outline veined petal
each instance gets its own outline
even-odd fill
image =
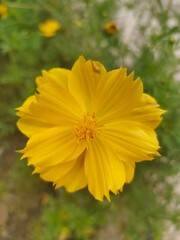
[[[103,140],[104,139],[99,136],[99,137],[89,143],[89,144],[85,158],[85,173],[87,177],[88,184],[88,188],[91,194],[97,199],[101,201],[102,201],[105,195],[108,200],[110,200],[109,191],[111,191],[115,194],[122,190],[126,178],[124,165],[115,153],[115,152],[111,147],[104,144]]]
[[[52,77],[54,80],[55,81],[59,84],[60,81],[61,85],[64,89],[68,89],[68,76],[70,72],[71,71],[63,68],[54,68],[48,71],[50,72],[48,72]]]
[[[68,89],[68,75],[70,71],[70,70],[65,69],[61,68],[54,68],[49,71],[43,70],[42,72],[42,76],[37,77],[36,80],[37,87],[40,87],[42,84],[51,83],[55,84],[57,88],[60,87],[65,88],[63,89]]]
[[[143,90],[143,86],[140,78],[134,81],[133,80],[134,72],[127,76],[127,69],[123,68],[117,69],[109,72],[102,78],[97,87],[95,97],[93,103],[93,108],[96,116],[100,118],[102,122],[107,123],[105,122],[113,121],[117,120],[133,109],[137,105],[140,100],[142,96]]]
[[[127,120],[134,121],[135,121],[143,123],[148,126],[154,129],[155,128],[157,127],[162,120],[162,119],[161,115],[166,112],[166,111],[159,108],[159,106],[154,98],[147,94],[143,94],[141,99],[136,108],[135,108],[127,114],[128,115],[123,117]]]
[[[35,104],[37,102],[36,99],[35,95],[33,95],[31,96],[26,99],[21,107],[19,107],[15,109],[19,111],[15,114],[18,116],[20,116],[24,114],[25,113],[30,113],[29,108],[30,104],[34,102]]]
[[[63,88],[62,86],[57,84],[60,81],[51,81],[51,79],[49,79],[49,82],[44,83],[46,84],[40,84],[37,90],[39,94],[35,96],[37,97],[41,98],[40,99],[44,97],[46,101],[46,104],[50,103],[60,109],[65,109],[65,111],[70,112],[74,115],[82,114],[82,112],[80,108],[80,105],[77,103],[75,98],[70,94],[68,90]],[[47,79],[49,75],[50,74],[48,74]],[[45,75],[48,73],[44,74]]]
[[[87,61],[81,56],[75,63],[69,75],[68,82],[68,87],[71,93],[81,106],[81,108],[85,111],[83,112],[87,112],[90,110],[91,102],[91,101],[94,97],[95,90],[99,81],[106,72],[105,67],[104,69],[103,65],[98,62],[91,61]]]
[[[58,188],[62,186],[64,186],[65,187],[67,191],[72,192],[76,191],[83,188],[87,185],[87,179],[85,175],[84,166],[84,153],[83,153],[74,161],[73,161],[74,163],[70,170],[69,170],[67,174],[63,174],[65,175],[61,177],[56,181],[55,181],[54,185]]]
[[[18,120],[17,125],[20,131],[29,138],[30,137],[34,134],[41,131],[45,129],[46,129],[56,126],[53,123],[47,122],[43,119],[36,117],[35,117],[31,114],[27,114],[29,113],[22,115],[22,117]]]
[[[132,180],[134,176],[135,170],[135,163],[133,162],[123,162],[124,168],[125,166],[126,178],[126,183],[130,183]]]
[[[66,162],[62,162],[56,165],[44,168],[44,167],[37,166],[33,172],[33,174],[38,173],[39,173],[41,178],[46,181],[49,181],[54,182],[61,178],[69,172],[72,167],[75,163],[75,162],[75,161],[77,159]]]
[[[17,114],[22,118],[18,121],[17,125],[22,132],[27,136],[30,137],[38,131],[59,125],[64,126],[69,123],[74,123],[82,116],[82,112],[79,106],[76,101],[70,93],[62,88],[56,88],[56,84],[55,86],[52,82],[51,84],[41,84],[40,88],[41,92],[30,98],[31,99],[26,100],[22,107],[18,108],[19,112]]]
[[[35,95],[33,95],[26,100],[21,107],[17,108],[18,112],[16,114],[21,117],[17,122],[17,125],[21,132],[22,132],[28,137],[29,137],[33,134],[38,132],[36,131],[40,131],[48,128],[54,126],[54,124],[46,121],[39,116],[37,117],[33,116],[30,111],[30,105],[37,102]]]
[[[82,116],[83,113],[80,108],[76,101],[70,93],[62,88],[60,88],[56,91],[53,86],[45,84],[41,88],[42,91],[38,94],[36,95],[37,103],[38,104],[31,104],[30,109],[31,113],[36,116],[36,113],[39,117],[40,113],[42,118],[44,114],[46,118],[50,118],[52,122],[57,121],[58,119],[59,124],[61,124],[61,122],[59,122],[59,119],[63,118],[66,122],[71,121],[71,122],[78,119]],[[52,95],[45,92],[48,91],[52,91]],[[58,96],[55,95],[57,94]]]
[[[161,155],[156,151],[159,149],[159,146],[155,131],[141,123],[133,122],[129,121],[120,121],[118,122],[114,122],[107,124],[104,126],[102,131],[101,132],[102,137],[104,138],[107,144],[107,145],[111,145],[118,153],[120,159],[125,162],[137,162],[145,160],[151,160],[155,157],[153,156],[157,156]]]
[[[26,147],[21,151],[25,154],[22,157],[22,159],[28,157],[28,161],[29,165],[34,165],[35,167],[38,166],[44,168],[53,166],[66,161],[69,161],[78,157],[84,150],[86,146],[83,143],[79,144],[73,134],[73,128],[72,126],[66,127],[62,127],[58,126],[60,127],[56,127],[45,130],[33,135],[28,141]]]

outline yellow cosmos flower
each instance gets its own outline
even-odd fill
[[[7,18],[8,14],[8,9],[6,5],[2,4],[0,4],[0,16],[3,18]]]
[[[75,24],[77,28],[82,28],[83,26],[83,22],[81,20],[77,20],[76,19]]]
[[[107,33],[109,35],[113,35],[117,33],[118,32],[118,28],[117,24],[113,21],[109,21],[105,23],[104,28],[105,33]]]
[[[36,79],[37,87],[37,93],[26,100],[22,106],[18,108],[17,114],[20,118],[17,124],[19,128],[29,139],[25,148],[21,151],[23,154],[22,158],[28,158],[28,163],[35,167],[34,173],[39,173],[42,179],[53,182],[56,188],[63,186],[70,192],[74,192],[87,186],[90,193],[97,199],[102,201],[105,196],[110,201],[110,191],[116,194],[123,190],[124,183],[129,183],[133,179],[135,168],[135,163],[145,160],[152,160],[155,156],[159,156],[158,150],[159,146],[157,138],[154,130],[161,121],[161,114],[166,111],[160,109],[155,99],[148,95],[143,93],[143,85],[140,78],[133,80],[133,73],[127,76],[127,69],[123,68],[117,69],[107,72],[103,65],[98,62],[89,60],[87,61],[81,56],[75,63],[71,70],[59,68],[55,68],[49,71],[42,71],[42,76]]]
[[[52,37],[56,35],[57,31],[61,29],[61,25],[58,21],[51,19],[47,19],[46,21],[40,24],[39,25],[39,29],[41,33],[44,37]]]

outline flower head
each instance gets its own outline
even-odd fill
[[[80,29],[83,27],[83,23],[81,19],[77,19],[76,21],[75,19],[75,26]]]
[[[8,7],[6,5],[2,4],[0,4],[0,16],[3,18],[7,18],[8,14]]]
[[[109,21],[105,23],[104,28],[104,32],[109,35],[113,35],[117,33],[118,32],[118,28],[117,24],[113,21]]]
[[[47,19],[46,21],[40,24],[39,25],[39,29],[41,33],[44,37],[52,37],[56,35],[57,31],[61,29],[61,25],[58,21],[51,19]]]
[[[36,79],[37,87],[37,93],[26,100],[22,106],[18,108],[17,114],[20,118],[17,124],[19,128],[29,139],[25,148],[21,151],[23,154],[22,158],[28,158],[28,163],[35,167],[34,173],[39,173],[44,180],[53,182],[56,188],[63,186],[70,192],[74,192],[87,186],[91,194],[97,199],[102,201],[105,196],[109,201],[110,197],[109,192],[116,194],[123,189],[124,184],[129,182],[133,179],[135,168],[135,164],[144,160],[151,160],[158,155],[159,144],[154,130],[161,121],[161,114],[166,111],[160,109],[155,99],[147,94],[143,93],[143,85],[140,78],[133,80],[134,73],[127,75],[127,70],[124,68],[117,69],[107,72],[103,65],[98,62],[89,60],[87,61],[81,56],[75,63],[71,70],[59,68],[55,68],[49,71],[42,71],[42,76]]]

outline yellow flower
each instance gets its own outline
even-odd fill
[[[39,25],[39,29],[41,33],[44,37],[52,37],[56,35],[57,31],[61,29],[61,25],[58,21],[51,19],[47,19],[46,21],[40,24]]]
[[[76,19],[75,24],[77,28],[82,28],[83,26],[83,22],[81,20],[77,20]]]
[[[36,79],[37,87],[37,92],[26,100],[22,106],[18,108],[17,114],[20,118],[17,124],[19,128],[29,139],[24,149],[19,152],[23,153],[22,159],[28,157],[28,163],[35,167],[34,173],[39,173],[42,179],[53,182],[56,188],[63,186],[70,192],[74,192],[87,186],[91,194],[97,199],[102,201],[105,196],[110,201],[109,191],[116,194],[123,190],[124,183],[129,183],[133,179],[135,168],[135,163],[145,160],[152,160],[155,156],[159,156],[158,150],[159,146],[157,138],[154,130],[161,121],[161,114],[166,111],[160,109],[155,99],[148,95],[143,93],[143,85],[140,78],[133,80],[134,73],[127,75],[127,69],[123,68],[117,69],[107,72],[103,65],[98,62],[89,60],[87,61],[81,56],[75,63],[71,70],[59,68],[55,68],[49,71],[42,71],[42,76]]]
[[[69,228],[65,227],[63,227],[60,234],[59,233],[58,240],[67,240],[69,238],[70,232]]]
[[[118,32],[118,28],[117,24],[113,21],[109,21],[105,23],[104,28],[105,33],[107,33],[109,35],[113,35],[117,33]]]
[[[2,4],[0,4],[0,16],[3,18],[7,18],[8,14],[8,9],[6,5]]]

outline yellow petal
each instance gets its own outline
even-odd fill
[[[17,126],[21,132],[29,138],[30,137],[34,134],[43,130],[54,126],[54,124],[49,122],[45,122],[39,118],[34,117],[30,114],[24,114],[21,119],[18,120],[17,125]]]
[[[56,188],[63,186],[65,187],[67,191],[72,192],[76,191],[83,188],[87,185],[87,179],[85,175],[84,168],[84,153],[83,153],[74,161],[73,161],[74,163],[71,169],[62,177],[61,177],[55,182]]]
[[[97,199],[101,201],[102,201],[105,195],[108,200],[110,200],[109,191],[111,191],[115,194],[116,194],[120,191],[122,191],[123,186],[125,182],[125,169],[123,164],[116,154],[114,150],[109,146],[103,143],[103,138],[99,137],[95,139],[96,140],[90,142],[88,147],[87,152],[85,159],[85,173],[87,177],[88,184],[88,188],[91,194]]]
[[[18,112],[16,114],[16,115],[21,116],[21,114],[25,113],[29,113],[30,111],[29,110],[29,106],[32,105],[30,104],[34,102],[35,104],[37,102],[35,96],[36,95],[33,95],[31,96],[26,99],[21,107],[16,108],[16,110],[18,110]]]
[[[58,75],[52,79],[52,73],[55,75],[55,71],[57,75],[57,70],[52,70],[52,71],[51,75],[45,71],[43,71],[43,76],[46,80],[47,81],[43,84],[39,84],[37,89],[39,94],[35,96],[39,98],[37,102],[41,102],[41,98],[44,99],[44,104],[47,105],[52,105],[61,111],[61,109],[66,111],[68,113],[72,113],[69,115],[75,115],[79,117],[82,113],[80,106],[76,101],[74,97],[70,94],[68,90],[63,88],[65,87],[63,81],[58,80]]]
[[[23,158],[29,157],[28,158],[29,165],[39,166],[43,168],[53,166],[65,161],[69,161],[76,158],[83,152],[85,148],[85,144],[81,143],[82,144],[78,144],[76,139],[73,134],[73,130],[72,127],[55,127],[40,132],[40,133],[35,134],[31,137],[27,143],[26,147],[22,150],[24,154],[22,157]]]
[[[30,108],[31,104],[36,103],[37,103],[37,101],[35,95],[33,95],[26,100],[21,107],[17,108],[18,112],[16,114],[21,117],[17,122],[17,126],[20,130],[22,132],[28,137],[29,137],[35,133],[37,133],[37,132],[54,126],[54,124],[50,122],[45,121],[45,119],[42,119],[41,116],[38,115],[37,117],[32,115],[31,111],[30,113]]]
[[[143,94],[141,99],[136,108],[135,108],[124,116],[125,119],[131,121],[135,121],[143,123],[148,126],[154,129],[155,128],[159,125],[162,120],[162,119],[161,115],[166,112],[166,111],[159,108],[159,106],[154,98],[147,94]]]
[[[39,173],[41,178],[46,181],[49,181],[54,182],[61,178],[68,173],[75,163],[75,160],[70,160],[72,161],[64,162],[63,162],[59,164],[52,166],[44,168],[42,167],[37,166],[33,172],[33,174],[35,173]]]
[[[70,70],[65,69],[61,68],[54,68],[49,71],[43,70],[42,72],[42,76],[36,78],[36,83],[39,88],[42,84],[51,83],[53,83],[57,88],[61,87],[65,89],[69,88],[68,87],[68,75],[70,71]]]
[[[38,133],[36,132],[53,126],[54,126],[52,123],[44,121],[45,120],[40,117],[36,117],[31,114],[30,109],[30,105],[33,103],[37,103],[35,95],[33,95],[26,100],[21,107],[17,108],[18,112],[16,114],[21,117],[17,122],[17,127],[28,137],[29,137],[34,133]]]
[[[131,161],[137,162],[145,160],[152,160],[155,156],[159,156],[159,153],[156,151],[160,148],[159,147],[158,141],[155,133],[152,129],[140,123],[128,121],[118,121],[120,122],[115,122],[107,124],[103,127],[101,134],[107,143],[107,144],[112,146],[117,151],[118,151],[119,158],[123,161],[128,162],[133,162]]]
[[[135,163],[133,162],[123,162],[124,168],[125,166],[126,178],[126,183],[130,183],[132,180],[134,176],[135,170]]]
[[[142,83],[140,79],[133,81],[133,72],[127,77],[127,69],[118,69],[109,72],[105,75],[99,83],[97,87],[95,97],[93,103],[93,109],[97,117],[101,119],[101,121],[105,123],[105,122],[114,121],[124,116],[124,114],[128,112],[134,108],[138,103],[142,97],[143,89]]]
[[[36,100],[34,101],[35,96],[25,102],[22,107],[18,108],[19,112],[18,114],[22,118],[18,121],[17,125],[22,132],[27,136],[30,137],[38,131],[59,125],[64,126],[69,123],[74,123],[82,116],[82,112],[79,106],[73,96],[69,94],[69,92],[60,87],[58,88],[52,83],[50,84],[41,84],[40,89],[42,91],[38,94],[36,94]]]
[[[91,104],[91,100],[94,96],[95,90],[97,85],[99,81],[106,72],[105,67],[104,69],[103,65],[98,62],[91,61],[87,61],[81,56],[75,63],[69,75],[68,82],[68,86],[70,91],[76,100],[77,100],[84,112],[89,112]]]
[[[48,121],[57,123],[61,124],[62,123],[61,119],[65,120],[65,122],[73,122],[81,117],[83,113],[80,108],[76,101],[70,93],[62,88],[56,89],[55,90],[53,86],[45,84],[41,86],[41,90],[40,94],[36,94],[37,104],[33,104],[30,106],[30,110],[34,117],[35,116],[41,116],[40,117],[45,119]]]

